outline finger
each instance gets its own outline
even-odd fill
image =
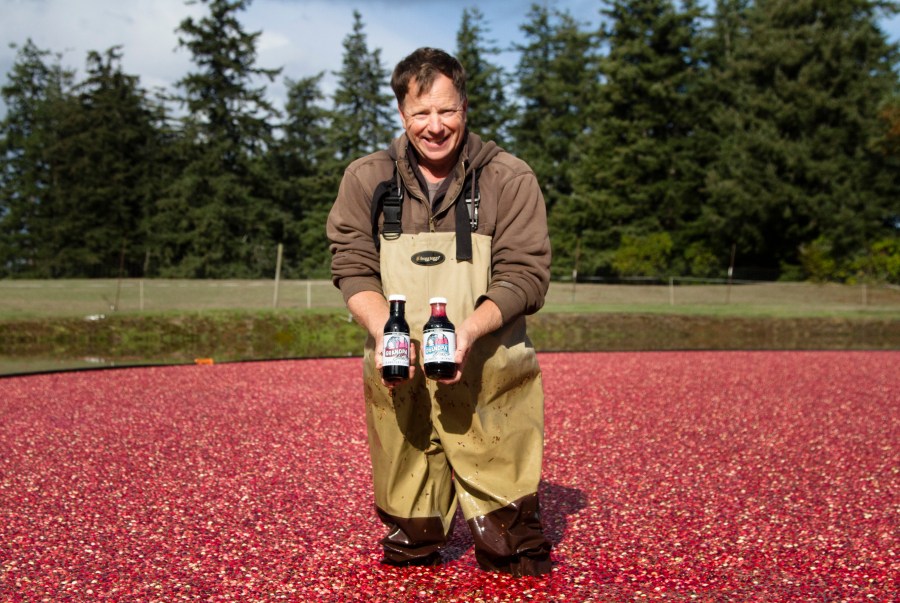
[[[438,382],[443,384],[452,385],[457,383],[461,381],[462,375],[462,371],[458,368],[455,374],[452,378],[446,379],[439,379]]]

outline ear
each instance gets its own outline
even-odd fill
[[[398,112],[401,124],[405,129],[405,115],[404,115],[402,103],[398,102],[397,109],[398,107]]]

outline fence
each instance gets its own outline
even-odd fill
[[[100,279],[96,280],[0,280],[0,317],[64,315],[104,315],[113,312],[148,312],[244,309],[301,308],[305,309],[340,308],[344,306],[340,293],[329,281],[319,280],[241,280]]]
[[[831,311],[900,311],[900,287],[886,284],[861,284],[857,285],[745,281],[730,281],[722,279],[702,279],[683,277],[671,277],[665,280],[655,279],[635,279],[612,282],[574,283],[555,282],[551,286],[547,301],[548,306],[601,306],[608,309],[632,307],[656,308],[671,307],[739,307],[749,310],[812,312]]]
[[[0,318],[55,316],[91,316],[122,312],[200,311],[236,309],[339,309],[344,307],[340,292],[327,280],[194,280],[141,279],[124,280],[108,279],[104,280],[0,280]],[[885,285],[855,285],[702,280],[674,277],[665,282],[640,281],[588,283],[552,282],[545,305],[548,311],[594,310],[627,311],[703,308],[714,311],[732,309],[786,312],[900,312],[900,287]]]

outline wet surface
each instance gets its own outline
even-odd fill
[[[24,376],[0,380],[0,601],[242,601],[414,601],[476,603],[484,601],[890,601],[898,595],[897,509],[900,504],[900,352],[662,352],[540,355],[547,401],[545,470],[540,492],[546,533],[553,545],[554,570],[549,577],[516,579],[478,570],[465,521],[458,521],[440,567],[393,568],[379,564],[382,529],[373,508],[359,358],[129,369]]]

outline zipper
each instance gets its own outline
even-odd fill
[[[429,232],[433,233],[437,232],[436,227],[436,220],[437,214],[442,214],[447,212],[451,206],[455,204],[448,205],[444,203],[436,215],[432,210],[430,202],[427,200],[421,201],[428,209],[428,224]],[[466,162],[464,160],[459,163],[461,164],[463,177],[460,185],[460,189],[455,196],[450,196],[450,190],[445,198],[455,199],[457,203],[465,199],[465,191],[463,190],[465,183]],[[409,186],[404,181],[404,185],[409,192]],[[401,173],[401,180],[403,178]],[[454,177],[452,175],[447,177]]]
[[[462,176],[461,181],[456,185],[460,186],[455,195],[451,195],[452,190],[448,190],[440,209],[437,213],[442,214],[448,213],[457,203],[464,202],[465,196],[465,185],[466,163],[463,159],[457,168],[458,172],[461,168]],[[429,206],[429,229],[432,233],[436,232],[435,220],[436,216]],[[448,178],[455,177],[457,173],[453,172]],[[445,202],[450,199],[450,203]]]

